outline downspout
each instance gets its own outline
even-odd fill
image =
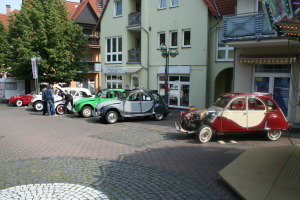
[[[146,67],[142,67],[147,70],[147,89],[149,89],[149,88],[150,82],[149,84],[150,78],[149,71],[150,61],[149,63],[150,57],[149,59],[150,53],[150,48],[149,43],[150,45],[149,38],[149,32],[142,26],[140,27],[146,32],[147,36],[148,50],[147,55],[148,53],[147,58],[147,69]]]
[[[210,45],[211,33],[212,29],[214,29],[221,21],[221,16],[218,16],[217,19],[218,21],[214,24],[208,29],[207,44],[207,56],[206,65],[207,63],[206,77],[207,81],[206,86],[206,99],[205,106],[207,107],[209,106],[210,92],[210,75],[211,71],[210,67],[210,49],[211,51]]]

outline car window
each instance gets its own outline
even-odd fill
[[[142,97],[142,101],[152,101],[152,97],[147,93],[143,92],[141,95]]]
[[[138,93],[134,92],[136,93],[132,93],[128,96],[127,100],[130,101],[140,101],[140,93]]]
[[[213,105],[217,107],[224,108],[225,108],[231,99],[231,97],[227,97],[223,96],[223,97],[218,98],[214,104]]]
[[[152,95],[154,98],[154,100],[162,100],[162,98],[159,94],[155,93],[152,93]]]
[[[80,96],[84,97],[88,97],[87,93],[83,91],[78,92],[80,93]]]
[[[259,100],[254,98],[248,98],[248,109],[251,110],[265,110],[265,107],[262,101]]]
[[[267,107],[267,110],[277,110],[277,108],[273,102],[267,99],[264,100],[264,101]]]
[[[231,110],[246,110],[246,102],[245,98],[238,98],[231,102],[231,104],[230,104],[228,109]]]
[[[78,94],[75,90],[70,90],[70,94],[73,96],[79,96],[79,92]]]

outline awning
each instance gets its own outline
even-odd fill
[[[108,74],[121,74],[130,73],[134,73],[138,71],[144,67],[140,66],[137,66],[135,67],[104,67],[103,69],[103,73]]]
[[[275,56],[253,56],[249,57],[245,56],[241,56],[238,58],[238,62],[241,63],[253,64],[251,63],[259,64],[291,64],[296,63],[297,59],[297,57],[295,56],[279,56],[281,57]]]

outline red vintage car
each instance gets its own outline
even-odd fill
[[[227,93],[220,96],[220,98],[215,102],[213,106],[208,109],[198,111],[192,107],[189,112],[181,112],[181,119],[180,124],[175,123],[175,126],[178,131],[186,133],[196,133],[197,139],[202,143],[206,143],[217,133],[226,133],[260,131],[265,133],[267,139],[273,141],[277,140],[281,137],[282,131],[290,128],[290,126],[282,111],[270,94],[262,93],[254,93],[250,94],[244,93]]]
[[[18,107],[22,106],[23,105],[29,105],[31,104],[31,100],[33,96],[34,95],[28,94],[26,95],[20,95],[14,96],[9,99],[9,104],[14,105]]]

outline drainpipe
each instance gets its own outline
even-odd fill
[[[207,58],[206,62],[207,68],[206,79],[207,77],[206,90],[206,99],[205,106],[208,107],[209,105],[210,92],[209,92],[211,88],[210,87],[210,75],[211,71],[210,67],[210,49],[211,51],[210,45],[211,33],[212,29],[213,29],[221,22],[222,18],[220,16],[216,19],[219,20],[208,29],[207,44]],[[213,90],[214,92],[214,89]]]
[[[143,66],[142,67],[147,70],[147,89],[149,89],[149,88],[150,82],[149,84],[150,78],[149,71],[150,61],[149,63],[150,57],[149,59],[150,53],[150,48],[149,43],[150,45],[149,32],[142,26],[140,27],[146,32],[147,36],[148,50],[147,55],[148,53],[147,58],[147,68]]]

